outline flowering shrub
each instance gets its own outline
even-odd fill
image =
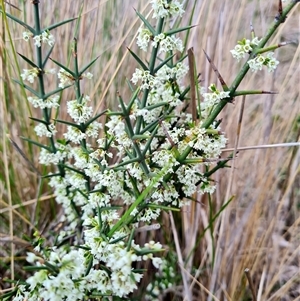
[[[195,71],[189,69],[183,52],[184,45],[177,33],[188,31],[191,27],[166,29],[170,18],[181,17],[185,11],[180,1],[152,0],[153,17],[157,22],[155,27],[137,12],[143,24],[138,31],[137,44],[141,50],[151,53],[149,62],[145,62],[136,54],[130,50],[138,65],[131,79],[133,94],[127,102],[118,93],[119,111],[96,112],[89,104],[91,98],[81,91],[81,80],[92,79],[92,74],[86,71],[97,59],[81,69],[78,65],[76,39],[73,46],[74,60],[73,70],[52,59],[59,68],[57,73],[59,84],[57,89],[46,93],[44,89],[44,76],[53,76],[53,70],[46,71],[44,67],[50,55],[43,62],[41,47],[49,47],[49,55],[55,45],[55,37],[51,34],[51,30],[73,20],[67,20],[40,30],[38,11],[39,4],[34,2],[37,23],[32,27],[28,25],[23,35],[25,41],[34,43],[37,54],[37,61],[33,62],[22,56],[32,69],[23,69],[21,79],[30,83],[39,82],[39,91],[24,85],[29,92],[28,101],[43,112],[43,119],[34,118],[36,136],[48,138],[48,145],[26,139],[41,148],[39,159],[40,164],[57,166],[56,171],[47,175],[57,203],[64,209],[64,214],[59,221],[64,224],[53,246],[46,245],[41,237],[37,236],[34,253],[28,253],[26,258],[34,274],[18,284],[14,290],[6,295],[15,301],[24,300],[80,300],[107,296],[128,297],[138,286],[143,276],[143,270],[136,268],[137,264],[149,259],[159,271],[166,270],[166,263],[158,256],[164,249],[160,242],[151,241],[140,246],[133,237],[141,225],[149,225],[157,219],[163,211],[175,211],[194,200],[194,193],[213,193],[215,188],[212,176],[217,170],[224,167],[230,158],[219,159],[227,140],[217,116],[227,103],[232,101],[235,96],[252,93],[248,91],[235,91],[249,68],[253,71],[261,70],[264,65],[272,72],[278,64],[271,51],[281,45],[264,48],[268,38],[241,39],[231,52],[237,60],[248,58],[244,68],[230,87],[223,83],[223,79],[219,77],[223,90],[218,89],[216,84],[211,84],[207,89],[199,87],[198,80],[187,85],[187,76]],[[70,120],[50,120],[51,110],[59,110],[60,106],[66,108]],[[77,98],[60,102],[59,92],[73,87]],[[195,87],[201,96],[193,112],[189,114],[188,106],[195,102],[188,94]],[[155,283],[147,288],[157,297],[164,286]],[[58,137],[58,129],[61,124],[67,125],[67,131]],[[291,2],[279,19],[291,9],[295,2]],[[106,121],[103,125],[98,120],[100,116],[105,116]],[[178,52],[182,54],[177,62],[174,56]],[[23,25],[19,19],[12,19]],[[279,20],[272,28],[279,25]]]

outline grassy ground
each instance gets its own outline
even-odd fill
[[[183,256],[186,272],[195,300],[251,300],[252,296],[244,270],[249,267],[257,300],[300,300],[300,189],[300,147],[288,147],[262,148],[261,145],[297,142],[300,134],[299,69],[300,58],[299,35],[299,5],[290,14],[273,39],[272,44],[288,40],[296,41],[278,50],[276,55],[281,63],[273,75],[265,71],[247,75],[240,89],[258,89],[279,91],[277,95],[247,96],[243,105],[243,98],[238,98],[222,112],[222,128],[229,139],[228,148],[241,148],[230,168],[218,173],[216,179],[218,189],[211,200],[206,196],[198,196],[198,202],[174,216],[176,228],[172,229],[168,215],[162,218],[162,230],[149,234],[171,246],[173,240],[167,240],[176,232],[179,239],[177,252]],[[25,239],[37,229],[45,235],[59,211],[46,184],[40,181],[38,173],[32,168],[31,163],[42,173],[46,172],[38,164],[38,149],[27,144],[19,136],[34,137],[33,128],[28,116],[37,116],[37,112],[29,108],[23,91],[11,79],[19,77],[14,56],[14,50],[31,57],[32,49],[21,40],[23,28],[9,21],[9,32],[3,28],[5,20],[1,19],[0,70],[1,74],[0,147],[0,236],[1,242],[0,289],[6,290],[8,285],[1,281],[5,277],[17,279],[24,274],[19,263],[24,259],[25,252],[29,247]],[[132,8],[147,12],[147,1],[105,1],[95,0],[61,2],[56,0],[42,3],[43,24],[77,16],[84,1],[81,23],[73,22],[54,32],[57,42],[52,58],[65,63],[70,58],[69,45],[74,35],[78,36],[79,45],[78,54],[83,65],[100,53],[100,58],[91,70],[95,77],[82,89],[93,98],[96,112],[115,105],[116,91],[120,91],[125,99],[129,92],[125,83],[126,77],[130,78],[135,66],[126,47],[137,49],[134,40],[134,34],[140,23]],[[250,35],[249,25],[252,20],[257,37],[261,36],[266,30],[277,12],[277,1],[240,0],[224,1],[197,1],[192,23],[197,25],[190,33],[188,47],[194,47],[197,65],[204,87],[217,80],[203,53],[203,48],[214,62],[227,84],[231,83],[240,67],[233,59],[229,52],[240,38]],[[6,6],[11,13],[28,21],[32,19],[31,4],[27,1],[12,1],[20,10]],[[211,218],[233,195],[233,200],[215,221],[214,228],[202,235]],[[180,284],[172,293],[164,300],[182,300]],[[195,1],[188,1],[187,13],[182,21],[185,26]],[[26,160],[8,138],[7,133],[25,154]],[[64,99],[73,99],[72,92],[65,92]],[[243,115],[240,131],[238,131],[239,114]],[[10,37],[13,41],[15,49],[9,44]],[[56,82],[48,82],[51,87],[56,86]],[[26,67],[19,61],[21,69]],[[247,150],[243,150],[247,146],[253,146]],[[65,113],[61,111],[60,120]],[[147,276],[142,282],[147,283]]]

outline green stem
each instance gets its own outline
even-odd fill
[[[152,48],[152,51],[149,63],[149,70],[151,75],[155,75],[153,73],[155,68],[155,64],[159,47],[159,46]],[[147,104],[147,100],[149,93],[149,89],[145,89],[143,95],[141,102],[141,106],[140,109],[143,109]],[[159,35],[162,31],[164,22],[164,18],[160,18],[158,21],[157,26],[156,35]],[[135,133],[136,135],[140,134],[141,127],[142,123],[142,116],[140,116],[137,118],[136,129]]]
[[[81,95],[80,85],[79,80],[80,82],[79,73],[78,63],[77,48],[77,40],[78,39],[74,38],[73,47],[74,64],[75,78],[75,86],[74,84],[75,89],[76,97],[79,102],[81,102],[82,98],[80,97]]]

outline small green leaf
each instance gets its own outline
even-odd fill
[[[163,61],[155,68],[153,72],[154,74],[161,68],[171,60],[176,54],[174,54],[168,57]]]
[[[20,81],[16,79],[13,79],[13,81],[17,83],[21,86],[25,88],[25,89],[29,91],[36,96],[36,97],[41,98],[41,94],[40,96],[39,92],[35,91],[34,89]]]
[[[50,124],[44,120],[32,117],[29,117],[29,119],[30,119],[37,122],[41,123],[47,126]]]
[[[77,17],[75,18],[73,18],[65,20],[55,24],[49,26],[43,29],[42,32],[49,30],[50,32],[53,28],[54,29],[60,26],[73,21],[77,19]]]
[[[168,105],[168,102],[160,102],[149,106],[146,106],[144,109],[150,110],[149,111],[159,107]]]
[[[44,99],[46,99],[53,95],[62,91],[65,89],[69,88],[70,87],[74,85],[68,85],[63,88],[58,88],[44,95]]]
[[[19,56],[21,56],[27,63],[33,67],[39,69],[37,70],[41,69],[33,62],[23,55],[17,52]]]
[[[81,125],[80,125],[70,122],[63,120],[58,119],[54,119],[54,121],[61,123],[66,124],[79,129],[81,130],[82,129]]]
[[[138,55],[137,55],[132,51],[128,48],[127,48],[130,53],[141,66],[143,69],[145,71],[150,70],[148,68],[139,57]]]
[[[80,76],[93,64],[94,64],[94,62],[101,56],[97,56],[97,57],[84,67],[83,68],[79,73],[79,77]]]
[[[166,36],[170,36],[176,34],[176,33],[184,31],[189,30],[192,28],[196,27],[196,25],[191,25],[193,26],[188,26],[181,28],[174,29],[164,33]]]
[[[125,115],[121,112],[112,111],[108,111],[107,114],[107,116],[123,116]]]
[[[138,87],[132,95],[130,100],[127,106],[127,110],[130,111],[132,106],[134,103],[134,102],[137,98],[137,96],[140,91],[140,87]]]
[[[49,178],[58,176],[61,177],[61,174],[60,173],[56,173],[54,174],[50,174],[42,176],[42,178]]]
[[[84,124],[85,129],[86,128],[93,122],[108,111],[109,110],[104,110],[104,111],[98,114],[91,119],[87,122]]]
[[[85,173],[70,166],[71,165],[62,164],[61,165],[67,169],[68,169],[77,173],[83,176],[84,177],[85,177]]]
[[[133,137],[132,135],[132,140],[143,140],[148,139],[152,136],[146,135],[134,135]]]
[[[123,112],[123,115],[126,116],[128,115],[128,112],[124,102],[120,94],[118,92],[118,98],[121,108]]]
[[[31,27],[27,24],[15,17],[6,12],[5,11],[5,15],[9,17],[11,19],[15,21],[24,27],[28,30],[34,35],[36,35],[37,34],[34,28]]]
[[[49,270],[47,267],[43,266],[25,266],[22,268],[26,271],[34,271],[45,270]]]
[[[40,143],[25,137],[23,137],[21,136],[20,138],[30,143],[40,147],[41,148],[43,148],[49,151],[50,152],[52,152],[51,148],[48,148],[50,147],[44,145]]]
[[[88,262],[85,274],[86,277],[88,275],[93,265],[93,263],[94,259],[92,255],[90,255],[88,259]]]
[[[51,58],[48,58],[63,69],[69,73],[75,78],[76,78],[76,77],[75,73],[62,64],[55,60]]]
[[[154,36],[156,35],[156,31],[151,25],[145,18],[144,16],[140,14],[136,9],[135,11],[139,17],[150,31],[151,31],[152,35]]]
[[[49,50],[45,57],[44,56],[44,60],[42,64],[42,65],[43,70],[45,66],[50,56],[50,55],[52,52],[54,48],[54,44]]]

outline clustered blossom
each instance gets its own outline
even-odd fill
[[[274,52],[268,52],[266,57],[259,53],[252,59],[248,60],[248,64],[252,72],[257,72],[255,71],[262,70],[263,65],[267,66],[269,72],[273,72],[276,68],[279,63],[279,61],[274,58]],[[259,44],[260,40],[256,37],[251,40],[243,38],[245,39],[238,41],[238,43],[234,49],[230,51],[233,57],[237,59],[238,61],[242,58],[244,58],[246,54],[250,54],[252,52],[253,48],[257,46]]]
[[[153,14],[153,18],[163,18],[169,16],[182,16],[184,12],[183,8],[183,4],[176,0],[168,1],[170,0],[151,0],[150,2],[154,11]]]
[[[40,70],[39,72],[38,68],[34,68],[30,69],[23,69],[23,73],[21,75],[23,81],[27,80],[28,81],[31,83],[33,83],[35,79],[39,74]]]
[[[152,44],[155,48],[157,48],[159,44],[159,53],[163,52],[174,51],[178,50],[178,51],[182,52],[183,50],[183,46],[182,41],[180,38],[176,38],[173,36],[167,36],[163,33],[160,34],[155,36],[153,41]]]
[[[29,263],[35,264],[42,269],[26,280],[26,284],[18,286],[18,291],[13,301],[25,300],[24,299],[41,301],[44,300],[62,300],[74,301],[84,299],[86,291],[99,293],[103,295],[108,295],[112,294],[119,297],[124,297],[135,290],[143,275],[132,268],[132,263],[150,259],[155,267],[160,268],[162,261],[159,257],[154,257],[151,251],[157,252],[162,250],[162,244],[151,241],[142,248],[133,241],[130,248],[122,241],[116,242],[109,242],[102,240],[99,236],[99,227],[95,218],[93,221],[89,220],[93,225],[90,229],[85,231],[87,245],[90,250],[77,249],[73,248],[69,250],[62,248],[52,248],[42,257],[38,256],[33,253],[28,253],[26,258]],[[96,264],[102,265],[106,263],[106,269],[95,269]],[[92,266],[87,275],[88,260],[92,260]],[[46,269],[51,266],[57,270],[54,274]],[[47,264],[43,264],[46,260]]]
[[[211,84],[208,88],[211,92],[205,92],[204,88],[201,89],[201,93],[204,99],[204,100],[201,104],[201,116],[204,118],[208,117],[214,107],[223,99],[230,97],[229,92],[230,91],[220,91],[216,88],[215,84]]]
[[[54,45],[55,41],[54,37],[49,31],[45,31],[40,35],[38,35],[34,36],[31,32],[27,31],[26,31],[24,32],[23,33],[23,39],[28,42],[30,39],[31,38],[33,37],[34,43],[35,46],[40,47],[42,43],[46,43],[51,47]]]
[[[40,35],[34,36],[33,38],[37,47],[41,47],[41,43],[47,43],[51,48],[54,45],[55,41],[54,37],[49,31],[45,31]]]
[[[178,51],[182,52],[184,48],[181,39],[177,38],[173,35],[169,36],[164,33],[159,34],[154,36],[148,28],[141,27],[138,31],[137,44],[143,51],[147,51],[148,46],[150,41],[152,41],[152,46],[156,48],[159,47],[159,53],[164,52],[174,51]],[[164,18],[170,16],[181,16],[184,12],[183,8],[183,4],[176,0],[171,1],[165,0],[153,0],[149,2],[152,4],[153,14],[153,18]]]
[[[66,250],[53,248],[44,259],[32,253],[27,253],[27,258],[28,262],[33,263],[40,267],[45,267],[26,280],[26,285],[19,286],[17,295],[13,299],[14,301],[25,300],[34,300],[38,301],[47,300],[82,300],[85,295],[85,281],[80,281],[84,275],[86,270],[84,251],[80,249],[76,249]],[[49,265],[56,267],[59,272],[54,274],[50,274],[45,265],[41,264],[45,259]]]
[[[81,123],[85,123],[91,116],[93,111],[92,107],[88,107],[86,103],[90,101],[90,97],[88,96],[84,96],[81,101],[82,102],[78,102],[78,100],[72,100],[67,102],[67,111],[68,113],[75,122],[80,124]]]
[[[149,43],[152,39],[152,46],[156,48],[159,47],[159,53],[163,52],[176,51],[182,52],[184,47],[183,48],[182,40],[173,36],[168,36],[163,33],[160,33],[160,34],[153,37],[151,33],[148,29],[142,28],[140,28],[138,32],[137,40],[137,44],[143,51],[147,51]]]
[[[139,27],[137,39],[137,44],[143,51],[147,51],[149,42],[153,39],[152,34],[149,29],[141,27],[140,29]]]
[[[56,147],[56,152],[54,153],[44,148],[42,148],[39,156],[39,163],[43,165],[50,166],[51,164],[56,165],[57,165],[63,161],[68,155],[67,147],[63,145],[60,143],[59,143],[55,145]]]
[[[260,41],[257,36],[250,41],[249,39],[244,39],[240,41],[238,41],[238,43],[233,50],[230,50],[231,53],[233,57],[240,61],[240,59],[245,57],[245,55],[251,53],[254,47],[256,47],[259,43]]]
[[[37,135],[40,137],[46,136],[47,137],[52,137],[57,131],[54,124],[50,124],[46,126],[45,124],[41,123],[34,128],[34,129]]]
[[[252,72],[256,72],[258,70],[262,70],[262,66],[264,65],[267,66],[269,72],[273,72],[276,68],[279,63],[279,61],[273,56],[274,54],[273,52],[269,52],[265,58],[262,54],[258,54],[255,58],[248,61],[249,66]]]
[[[30,103],[36,108],[44,109],[47,108],[49,109],[54,108],[58,108],[59,106],[59,95],[53,95],[44,100],[36,97],[29,97],[27,98]]]
[[[59,85],[60,88],[64,88],[65,86],[70,85],[74,83],[74,79],[72,75],[68,72],[62,68],[61,67],[58,73],[58,77],[60,82]]]

